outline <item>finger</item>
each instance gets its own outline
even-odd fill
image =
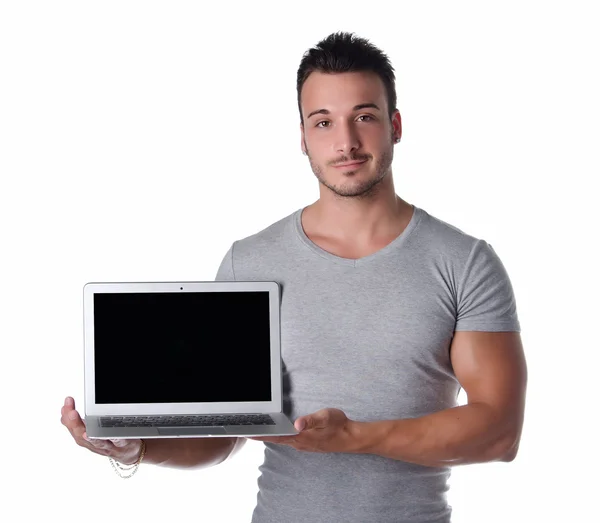
[[[67,409],[66,412],[67,425],[74,427],[79,425],[83,425],[83,421],[77,411],[73,409]]]
[[[120,448],[126,446],[129,442],[131,440],[123,439],[113,439],[109,440],[114,446]]]
[[[73,398],[69,396],[65,398],[63,405],[61,408],[61,416],[64,416],[69,411],[74,408],[74,402]]]
[[[62,407],[62,410],[66,412],[73,410],[77,410],[75,408],[74,400],[71,398],[72,399],[67,398],[64,403]]]
[[[63,424],[68,428],[74,438],[78,439],[82,438],[85,431],[85,425],[79,414],[76,410],[70,409],[72,410],[67,410],[66,415],[62,417],[64,420]]]

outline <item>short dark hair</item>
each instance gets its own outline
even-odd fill
[[[389,113],[390,119],[396,108],[397,100],[394,69],[387,55],[366,39],[357,36],[353,33],[343,32],[337,32],[331,34],[304,53],[297,74],[297,94],[301,123],[303,119],[301,104],[301,93],[303,85],[310,74],[316,71],[327,73],[357,72],[368,71],[376,73],[382,80],[386,90]]]

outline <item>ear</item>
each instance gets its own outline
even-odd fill
[[[392,115],[393,136],[394,136],[396,142],[400,141],[402,134],[402,127],[401,116],[397,108]]]
[[[303,154],[306,155],[307,155],[307,153],[305,145],[305,138],[304,127],[302,123],[300,123],[300,127],[301,135],[300,137],[301,141],[301,149]]]

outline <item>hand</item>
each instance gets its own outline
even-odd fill
[[[125,465],[132,464],[136,462],[141,452],[142,441],[139,439],[117,439],[111,440],[89,439],[85,431],[85,425],[79,414],[75,409],[74,398],[67,397],[61,411],[61,422],[69,430],[75,441],[80,446],[86,448],[97,454],[108,456]]]
[[[298,418],[295,422],[295,428],[301,432],[297,435],[291,436],[251,437],[246,439],[288,445],[298,450],[323,453],[332,452],[339,452],[354,453],[358,451],[358,444],[354,431],[356,423],[348,418],[342,410],[327,407],[312,414]]]

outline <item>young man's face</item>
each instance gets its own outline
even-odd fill
[[[391,122],[389,117],[385,87],[382,81],[375,73],[359,72],[332,74],[314,72],[307,79],[302,88],[301,97],[304,124],[301,128],[303,150],[308,154],[312,170],[321,183],[340,196],[360,196],[366,194],[390,173],[395,140],[401,136],[401,124],[399,112],[395,111]],[[344,166],[339,165],[357,161],[362,163]],[[357,107],[364,104],[369,106]]]

